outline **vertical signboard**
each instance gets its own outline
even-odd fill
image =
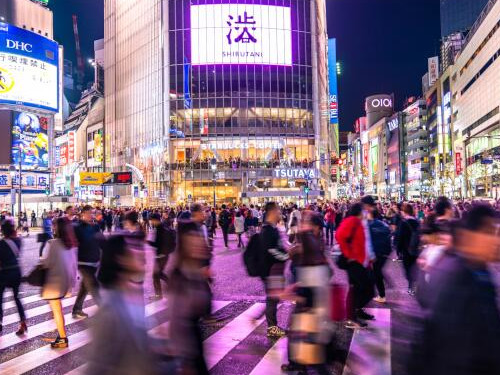
[[[462,174],[462,159],[461,154],[460,152],[456,152],[455,155],[455,167],[456,175],[458,176]]]
[[[339,128],[338,105],[337,69],[336,68],[337,63],[336,54],[336,38],[332,38],[328,40],[328,71],[329,107],[329,123],[331,128],[329,132],[333,132],[334,136],[334,140],[335,144],[332,145],[338,155],[339,149],[338,143],[339,135],[338,136]]]
[[[439,76],[439,60],[438,55],[434,57],[428,58],[428,72],[429,86],[432,86],[437,80]]]
[[[75,161],[75,131],[72,131],[68,132],[68,144],[67,148],[68,156],[67,163],[70,165],[74,163]]]

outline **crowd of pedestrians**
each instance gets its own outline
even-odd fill
[[[288,334],[288,362],[282,365],[282,371],[306,371],[309,366],[321,374],[327,374],[336,331],[339,327],[336,310],[346,310],[341,325],[348,329],[363,329],[376,317],[365,310],[368,304],[388,304],[384,271],[388,261],[400,263],[406,277],[408,298],[415,298],[422,311],[422,327],[415,336],[408,364],[410,373],[443,374],[452,369],[455,374],[500,374],[500,359],[491,348],[500,347],[500,319],[494,283],[488,266],[500,260],[499,206],[479,202],[453,202],[443,197],[427,202],[378,202],[369,195],[357,201],[341,201],[309,205],[300,209],[296,204],[282,205],[269,201],[261,207],[252,205],[223,205],[219,208],[201,204],[174,208],[102,209],[89,206],[74,207],[42,213],[42,232],[38,235],[40,263],[23,278],[19,264],[22,242],[12,218],[6,213],[2,214],[0,250],[0,300],[5,289],[11,288],[21,321],[16,335],[24,335],[29,328],[18,293],[23,280],[41,288],[41,297],[49,302],[58,333],[50,345],[55,349],[69,346],[61,300],[78,288],[72,311],[73,320],[87,318],[83,303],[89,293],[99,309],[95,319],[92,349],[89,354],[88,374],[106,373],[153,374],[171,369],[171,373],[208,374],[203,348],[202,324],[211,318],[212,285],[216,274],[211,267],[215,236],[222,235],[225,251],[241,251],[248,275],[261,281],[265,292],[265,316],[268,338],[276,340]],[[146,334],[144,298],[147,259],[145,244],[153,250],[152,281],[156,300],[168,296],[170,320],[168,337],[170,344],[165,355],[174,361],[153,357]],[[346,272],[347,294],[339,306],[331,284],[335,272]],[[291,300],[293,308],[291,323],[287,328],[278,321],[278,303]],[[231,235],[238,241],[236,249],[229,248]],[[0,303],[0,331],[2,314]]]

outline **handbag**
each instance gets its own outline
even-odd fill
[[[23,281],[25,281],[29,284],[33,286],[37,286],[40,287],[44,286],[45,282],[46,282],[47,270],[43,265],[39,264],[32,269],[28,275],[23,278]]]
[[[39,233],[38,232],[36,241],[39,243],[44,242],[48,240],[48,234],[46,233]]]
[[[336,264],[338,268],[346,271],[349,265],[348,259],[341,253],[341,254],[337,256],[336,260]]]

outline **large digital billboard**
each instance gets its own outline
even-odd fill
[[[58,111],[58,43],[35,33],[4,23],[0,22],[0,103],[14,104],[54,111]]]
[[[13,112],[12,143],[12,163],[18,166],[21,161],[22,168],[30,169],[34,168],[41,169],[47,169],[49,160],[48,149],[48,138],[47,134],[48,124],[48,118],[25,112]]]
[[[191,34],[191,64],[196,65],[219,64],[240,64],[279,65],[288,66],[292,65],[292,47],[291,14],[290,7],[258,4],[206,4],[204,5],[191,5],[190,10]]]

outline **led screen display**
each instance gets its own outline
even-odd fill
[[[49,160],[48,149],[48,138],[47,134],[48,126],[48,120],[46,117],[38,116],[34,114],[25,112],[14,112],[14,120],[12,130],[12,164],[19,165],[20,161],[23,168],[30,168],[47,169]]]
[[[292,65],[292,49],[291,16],[290,7],[253,4],[211,4],[209,5],[191,5],[190,9],[191,29],[191,64],[196,65],[219,64],[238,64],[279,65],[288,66]]]
[[[54,111],[58,111],[58,43],[35,33],[0,22],[0,103],[14,104]]]

